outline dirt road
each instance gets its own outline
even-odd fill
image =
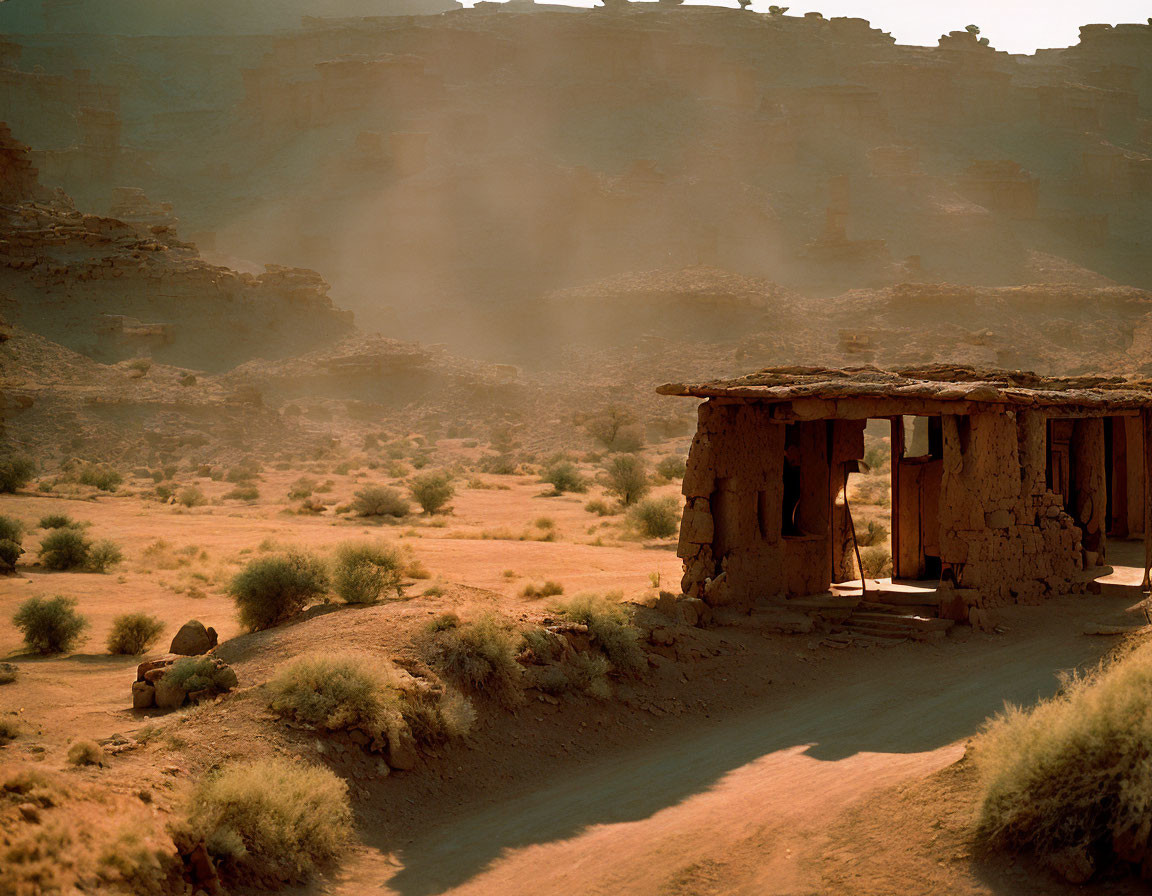
[[[801,894],[822,892],[818,867],[812,865],[824,831],[840,812],[885,786],[927,775],[961,756],[964,740],[1007,701],[1027,703],[1058,688],[1058,672],[1100,658],[1110,642],[1080,635],[1082,620],[1123,621],[1124,600],[1096,598],[1007,611],[1013,630],[996,639],[892,651],[887,658],[869,657],[860,676],[780,695],[770,705],[735,718],[707,721],[675,739],[597,761],[543,789],[461,813],[393,857],[391,867],[366,860],[335,890],[388,892],[404,896],[440,894]]]

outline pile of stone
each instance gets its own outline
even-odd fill
[[[132,700],[134,709],[160,708],[169,710],[179,708],[187,702],[198,703],[235,688],[239,682],[235,673],[223,660],[209,654],[217,645],[219,639],[215,630],[194,620],[185,624],[174,637],[168,655],[145,661],[138,666],[137,680],[132,684]]]

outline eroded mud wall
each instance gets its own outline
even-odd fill
[[[940,504],[941,556],[945,577],[964,587],[979,590],[984,605],[1034,601],[1050,593],[1074,590],[1076,572],[1082,568],[1081,533],[1062,506],[1062,498],[1048,490],[1045,483],[1046,448],[1044,415],[1024,410],[1018,413],[998,412],[943,417],[944,465]],[[1101,442],[1100,471],[1104,467]]]

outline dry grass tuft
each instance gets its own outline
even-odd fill
[[[1141,862],[1149,853],[1149,833],[1152,823],[1152,642],[1145,641],[1086,675],[1069,680],[1060,694],[1029,709],[1009,706],[989,723],[970,748],[982,778],[983,796],[977,832],[987,843],[1013,851],[1027,851],[1060,864],[1061,857],[1075,855],[1083,871]]]
[[[204,839],[210,853],[220,862],[226,873],[241,883],[294,883],[308,879],[316,870],[331,863],[344,851],[352,833],[352,815],[346,784],[329,770],[279,758],[229,765],[200,784],[191,800],[190,827]]]

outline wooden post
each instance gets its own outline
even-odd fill
[[[1143,435],[1144,495],[1144,526],[1145,566],[1142,587],[1146,591],[1152,589],[1152,583],[1149,578],[1152,574],[1152,409],[1144,408],[1141,413]]]
[[[890,497],[891,509],[891,533],[893,572],[893,579],[900,577],[898,566],[900,554],[900,502],[899,498],[900,486],[900,461],[904,452],[904,428],[902,415],[889,418],[891,429],[891,456],[890,467],[891,493]]]

